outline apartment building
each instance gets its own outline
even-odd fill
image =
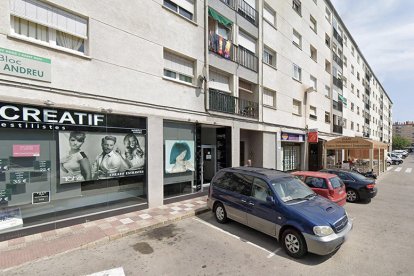
[[[393,131],[393,135],[402,137],[410,141],[412,146],[414,146],[414,122],[412,121],[407,121],[405,122],[395,122],[392,127]]]
[[[300,169],[320,169],[323,163],[322,149],[325,141],[342,136],[360,136],[387,143],[391,142],[392,102],[330,2],[321,0],[308,1],[290,0],[274,1],[244,0],[177,0],[131,1],[127,5],[121,0],[105,1],[10,0],[0,2],[0,93],[2,100],[0,107],[0,204],[3,221],[0,225],[1,239],[34,231],[39,227],[58,227],[120,212],[157,206],[206,191],[215,172],[224,167],[250,164],[288,171]]]

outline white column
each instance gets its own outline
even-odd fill
[[[276,154],[271,154],[276,152],[276,134],[274,133],[263,132],[263,144],[262,148],[263,154],[263,167],[268,168],[276,168]]]
[[[276,155],[276,169],[281,170],[283,170],[283,152],[281,138],[281,132],[278,132],[277,134],[276,147],[275,151]]]
[[[369,170],[371,171],[373,168],[373,161],[374,153],[374,149],[369,149],[369,160],[370,158],[369,163]]]
[[[163,164],[163,119],[159,117],[152,116],[148,118],[147,123],[147,143],[148,147],[147,152],[148,159],[147,160],[148,164],[147,179],[148,202],[149,208],[157,207],[163,205]]]
[[[232,150],[231,148],[232,154],[232,167],[239,167],[240,165],[240,127],[238,126],[233,125],[232,127],[231,136],[231,140]]]

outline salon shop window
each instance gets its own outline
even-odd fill
[[[82,111],[56,109],[0,103],[0,233],[10,231],[27,226],[56,221],[82,215],[147,203],[146,169],[147,163],[146,118],[132,117],[110,114],[98,114]]]

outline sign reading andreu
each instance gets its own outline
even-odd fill
[[[0,47],[0,73],[3,74],[9,75],[42,81],[51,82],[51,60],[46,58],[36,56]]]

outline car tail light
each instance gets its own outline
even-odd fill
[[[375,187],[375,184],[369,184],[365,186],[367,187],[365,188],[372,189]]]

